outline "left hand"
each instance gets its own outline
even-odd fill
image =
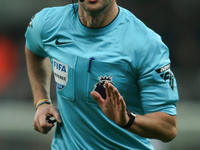
[[[103,112],[108,118],[116,122],[119,126],[123,126],[127,124],[129,120],[129,117],[126,112],[126,106],[125,102],[123,98],[120,94],[118,90],[110,83],[106,81],[105,83],[106,91],[106,99],[103,99],[99,93],[95,91],[93,91],[91,92],[91,96],[96,100]]]

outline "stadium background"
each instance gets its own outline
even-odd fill
[[[171,143],[163,143],[159,141],[153,140],[156,150],[195,150],[200,149],[200,144],[199,140],[200,136],[200,101],[200,20],[200,0],[123,0],[117,0],[118,4],[128,9],[132,12],[148,26],[162,36],[163,40],[170,49],[170,56],[172,63],[172,70],[177,78],[180,100],[177,107],[178,111],[178,135]],[[0,150],[49,150],[51,141],[53,134],[53,130],[47,135],[43,135],[33,130],[33,120],[35,111],[33,106],[31,90],[27,74],[24,50],[24,42],[25,44],[24,34],[31,17],[37,12],[46,7],[65,5],[71,3],[71,0],[0,0]],[[54,104],[56,105],[55,83],[52,83],[51,90],[51,97]]]

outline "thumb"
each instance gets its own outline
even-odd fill
[[[104,100],[98,92],[94,91],[93,92],[92,90],[91,95],[95,101],[98,101],[96,102],[100,105],[102,105],[105,100]]]
[[[51,109],[51,112],[50,112],[54,117],[58,123],[62,123],[62,121],[59,111],[55,108]]]

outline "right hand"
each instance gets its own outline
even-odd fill
[[[60,115],[58,111],[53,105],[49,104],[44,104],[40,106],[39,106],[35,114],[34,123],[33,125],[35,130],[44,134],[47,134],[51,129],[54,125],[53,123],[49,123],[45,120],[49,117],[52,117],[53,116],[56,120],[58,123],[62,123],[62,121]]]

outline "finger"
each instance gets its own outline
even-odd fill
[[[46,122],[46,115],[41,115],[43,116],[39,116],[37,120],[36,129],[38,131],[44,134],[48,133],[54,125],[55,124],[50,124]]]
[[[48,116],[42,116],[44,117],[40,118],[40,122],[39,120],[40,127],[44,128],[48,128],[53,127],[53,124],[52,123],[48,123],[47,120]]]
[[[47,131],[50,131],[53,126],[51,127],[50,125],[50,127],[43,125],[43,123],[40,124],[39,117],[38,119],[36,118],[35,117],[33,125],[35,130],[39,132],[45,134],[49,132]]]
[[[36,131],[41,133],[38,127],[34,125],[34,130],[36,130]]]
[[[47,134],[52,128],[53,126],[54,128],[54,124],[46,124],[44,125],[40,125],[39,129],[39,133],[40,132],[44,134]]]
[[[104,100],[98,92],[94,91],[93,92],[92,90],[91,95],[96,102],[101,106],[105,100]]]
[[[33,125],[35,130],[39,132],[41,132],[40,129],[40,125],[39,120],[38,113],[36,112]],[[37,111],[38,111],[38,110],[37,109]]]
[[[110,98],[111,96],[111,92],[109,88],[109,84],[106,80],[105,84],[106,90],[106,97]]]
[[[121,111],[124,112],[126,111],[126,105],[124,100],[122,96],[120,96],[119,99],[120,104],[121,108]]]
[[[115,88],[110,88],[111,92],[112,99],[114,104],[118,103],[117,102],[117,97],[115,93],[117,89]]]
[[[116,98],[117,100],[117,95],[114,93],[117,91],[117,87],[116,89],[110,82],[108,85],[108,87],[111,94],[112,102],[114,104],[118,103],[117,102],[117,101]]]
[[[62,120],[60,114],[56,108],[52,107],[49,112],[50,116],[47,117],[51,117],[51,115],[55,118],[58,123],[62,123]],[[47,121],[46,122],[47,116],[45,119],[46,123]],[[49,123],[47,124],[51,124],[53,123]]]
[[[111,93],[112,95],[113,93],[116,88],[110,83],[108,83],[108,88]]]
[[[37,121],[34,119],[34,123],[33,124],[34,130],[38,131],[39,132],[40,132],[38,126],[39,126]]]
[[[117,89],[116,87],[113,92],[114,94],[115,100],[118,106],[119,104],[120,106],[120,102],[119,99],[121,95],[120,94]]]

